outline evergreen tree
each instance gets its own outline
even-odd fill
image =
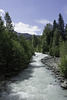
[[[58,26],[56,20],[54,20],[53,25],[53,31],[55,31],[56,30]]]
[[[45,40],[45,37],[42,42],[42,53],[47,53],[49,50],[49,48]]]
[[[60,35],[58,30],[56,29],[54,32],[53,42],[53,46],[59,46],[59,39]]]
[[[6,12],[5,15],[5,17],[4,17],[6,21],[6,25],[7,29],[12,30],[13,30],[12,22],[11,17],[10,17],[8,12]]]
[[[34,48],[36,48],[38,44],[38,39],[36,35],[33,35],[32,38],[32,44]]]
[[[51,41],[52,36],[53,38],[52,26],[51,24],[47,24],[44,29],[43,32],[43,37],[45,38],[46,44],[47,46],[48,44],[48,49]]]
[[[67,41],[67,25],[66,23],[65,30],[65,35]]]
[[[64,22],[63,18],[61,14],[59,14],[58,25],[58,29],[60,32],[63,37],[64,31]]]
[[[5,27],[4,28],[4,23],[1,17],[0,18],[0,32],[2,32],[3,31]]]
[[[54,32],[53,40],[52,45],[51,49],[50,47],[50,53],[49,51],[50,55],[55,56],[59,56],[59,38],[60,36],[58,31],[57,28]]]

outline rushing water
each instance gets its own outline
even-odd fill
[[[46,69],[44,65],[45,64],[42,64],[40,60],[46,56],[48,56],[40,53],[34,53],[37,55],[33,56],[31,63],[30,63],[28,68],[23,71],[17,76],[11,79],[12,80],[7,83],[7,89],[8,87],[7,91],[5,91],[3,92],[1,98],[0,96],[0,100],[67,100],[67,90],[61,90],[63,89],[59,86],[58,81],[52,74],[52,72]]]

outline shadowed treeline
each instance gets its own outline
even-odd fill
[[[5,17],[4,17],[6,22],[6,26],[5,27],[4,22],[0,16],[0,76],[4,76],[3,77],[5,76],[6,78],[12,76],[16,74],[23,69],[27,67],[28,63],[29,63],[31,58],[34,53],[33,47],[32,46],[29,40],[26,40],[22,35],[18,36],[17,35],[14,31],[13,24],[12,26],[12,21],[10,17],[8,12],[5,13]]]

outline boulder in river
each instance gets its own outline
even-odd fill
[[[61,85],[61,86],[63,89],[67,89],[67,80],[65,80]]]

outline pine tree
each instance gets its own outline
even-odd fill
[[[33,35],[32,38],[32,45],[35,49],[36,48],[38,43],[38,39],[36,35]]]
[[[56,20],[54,20],[53,25],[53,30],[55,31],[56,30],[58,26]]]
[[[62,35],[63,33],[64,35],[64,22],[63,18],[61,14],[59,14],[58,24],[58,28]]]
[[[4,17],[6,21],[6,26],[9,30],[13,30],[12,22],[11,17],[10,17],[8,12],[6,12],[5,15],[5,17]]]
[[[53,42],[52,47],[51,51],[50,49],[50,54],[54,56],[59,56],[59,38],[60,36],[58,31],[57,28],[54,32]]]
[[[67,41],[67,25],[66,23],[65,30],[65,37]]]
[[[0,32],[2,32],[3,31],[5,27],[4,28],[4,23],[1,17],[0,18]]]

